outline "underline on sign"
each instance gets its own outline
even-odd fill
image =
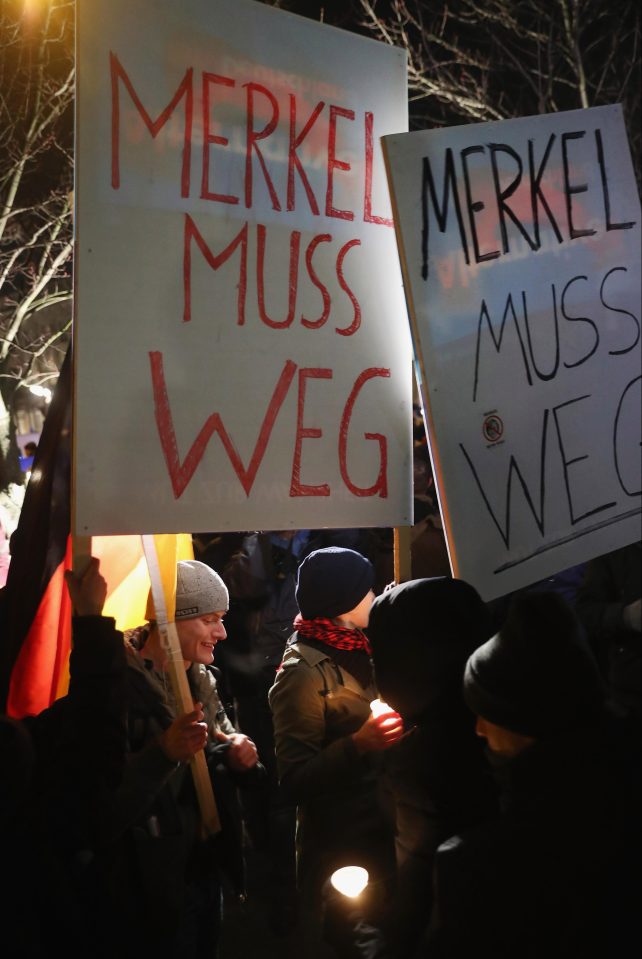
[[[575,532],[552,542],[539,547],[527,556],[503,564],[493,571],[495,575],[517,566],[535,557],[559,546],[571,542],[599,529],[605,528],[642,513],[642,507],[638,507],[618,516],[598,522],[580,531]]]

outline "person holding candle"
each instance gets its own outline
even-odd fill
[[[490,611],[470,583],[448,577],[410,580],[386,591],[375,600],[370,614],[369,635],[377,686],[382,696],[401,714],[410,732],[399,746],[385,755],[386,775],[394,801],[396,822],[397,890],[389,911],[386,936],[396,958],[414,957],[417,945],[426,933],[432,907],[433,865],[438,846],[458,831],[489,819],[498,813],[496,788],[484,757],[482,744],[476,735],[474,718],[466,706],[461,688],[467,657],[493,634]]]
[[[354,550],[333,547],[312,551],[298,568],[296,595],[299,611],[269,698],[274,720],[276,757],[281,787],[297,805],[297,874],[303,913],[319,912],[322,887],[336,869],[348,865],[365,866],[370,876],[368,895],[372,909],[382,909],[386,881],[394,877],[394,836],[390,809],[381,790],[382,753],[403,737],[403,719],[389,707],[369,706],[377,697],[366,629],[373,600],[374,569],[369,560]]]

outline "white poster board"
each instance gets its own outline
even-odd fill
[[[408,129],[405,52],[248,0],[95,0],[79,4],[75,296],[75,530],[79,534],[403,525],[412,522],[411,347],[379,136]]]
[[[453,573],[475,585],[486,600],[502,595],[640,538],[640,206],[620,106],[615,106],[386,137],[384,144],[417,361],[422,377],[422,398]]]

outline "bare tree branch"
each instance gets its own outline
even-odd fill
[[[74,85],[73,29],[74,5],[66,0],[43,0],[28,8],[18,0],[4,0],[0,9],[0,491],[20,481],[13,413],[18,396],[24,405],[24,388],[56,376],[69,337],[70,310],[64,306],[71,298],[72,224],[70,194],[73,172],[73,107]]]
[[[407,49],[412,126],[443,125],[507,118],[622,102],[638,180],[640,176],[640,86],[633,73],[639,73],[640,15],[638,4],[628,0],[607,7],[601,0],[462,0],[456,3],[440,0],[358,0],[363,28],[383,42]]]

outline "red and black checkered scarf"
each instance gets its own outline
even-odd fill
[[[305,619],[299,614],[294,621],[294,627],[301,638],[315,640],[337,649],[353,651],[363,651],[371,656],[371,646],[366,636],[360,629],[338,626],[330,619],[323,618]]]

